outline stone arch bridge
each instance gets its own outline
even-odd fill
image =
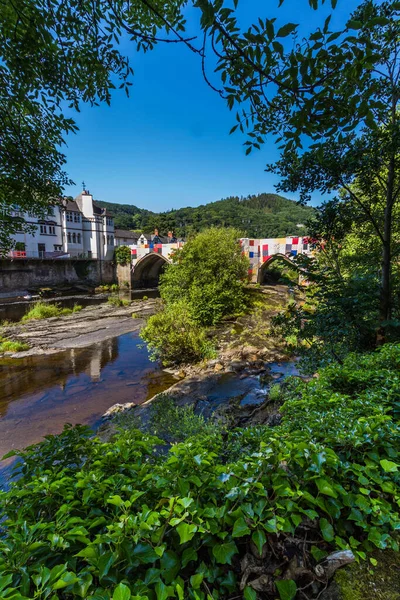
[[[255,239],[243,238],[240,241],[243,253],[249,258],[250,265],[248,273],[251,283],[263,283],[266,268],[276,260],[282,260],[290,264],[294,257],[299,254],[311,254],[308,238],[304,237],[287,237],[283,238]],[[130,246],[131,250],[131,286],[135,289],[157,287],[160,276],[166,265],[170,263],[173,253],[184,245],[184,242],[162,244],[139,244]]]

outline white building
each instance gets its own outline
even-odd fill
[[[17,233],[14,237],[16,245],[10,256],[32,258],[55,258],[60,257],[83,258],[89,258],[105,260],[112,260],[114,253],[114,224],[112,216],[104,209],[97,205],[89,191],[84,190],[73,201],[65,199],[57,205],[49,207],[49,212],[43,220],[26,214],[22,214],[15,209],[12,216],[23,217],[28,224],[32,225],[33,231]]]

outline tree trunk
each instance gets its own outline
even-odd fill
[[[384,323],[390,319],[391,315],[391,246],[393,209],[394,197],[395,163],[395,159],[392,155],[388,171],[387,185],[386,204],[384,218],[383,247],[382,256],[382,271],[381,278],[379,328],[377,332],[376,343],[378,345],[384,344],[386,340],[386,327]]]

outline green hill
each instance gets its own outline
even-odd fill
[[[145,231],[152,231],[157,227],[161,234],[165,234],[172,229],[178,236],[187,236],[191,233],[199,231],[212,225],[219,226],[232,226],[241,230],[244,236],[259,238],[278,237],[289,235],[300,235],[305,232],[304,228],[297,226],[306,223],[313,214],[315,209],[298,205],[296,202],[275,194],[261,194],[243,198],[231,197],[219,201],[196,207],[189,207],[160,213],[156,213],[130,205],[125,205],[102,202],[97,203],[106,208],[114,215],[116,228],[131,229]]]

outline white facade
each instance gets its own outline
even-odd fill
[[[84,258],[90,258],[104,260],[112,260],[114,253],[114,224],[112,216],[104,209],[97,205],[89,191],[84,190],[74,201],[65,199],[58,205],[49,208],[49,213],[44,220],[21,213],[17,210],[13,210],[13,216],[22,217],[34,228],[32,232],[19,233],[14,236],[15,248],[11,253],[11,257],[25,258],[55,258],[59,257]]]

